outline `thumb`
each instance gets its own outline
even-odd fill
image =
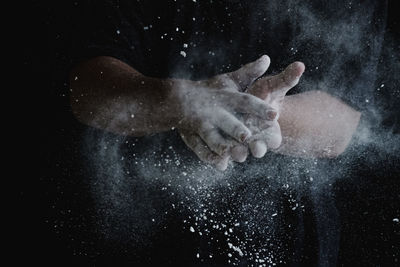
[[[263,56],[256,60],[245,65],[239,69],[233,72],[227,74],[231,77],[232,81],[233,79],[239,86],[241,91],[243,91],[252,83],[258,78],[265,73],[268,68],[270,64],[270,59],[267,55],[263,55]]]

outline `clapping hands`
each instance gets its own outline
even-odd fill
[[[230,160],[238,162],[244,162],[249,154],[249,150],[254,157],[263,157],[268,149],[275,149],[280,146],[282,139],[281,132],[278,120],[284,98],[287,92],[297,84],[305,68],[303,63],[295,62],[289,65],[283,72],[273,76],[263,76],[270,64],[270,58],[264,55],[259,59],[244,66],[236,71],[219,75],[207,80],[194,82],[188,81],[181,84],[177,98],[181,104],[181,111],[183,115],[178,128],[184,141],[201,160],[212,165],[221,170],[225,170]]]

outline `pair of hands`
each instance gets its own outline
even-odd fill
[[[181,119],[178,124],[179,131],[184,142],[201,160],[214,166],[220,170],[225,170],[230,160],[238,162],[245,162],[249,149],[254,157],[260,158],[264,156],[268,148],[275,149],[280,146],[282,139],[281,132],[278,120],[284,98],[287,92],[297,84],[305,68],[304,64],[300,62],[295,62],[291,64],[282,72],[274,76],[261,77],[267,70],[270,64],[269,56],[264,55],[256,61],[252,62],[233,72],[218,75],[210,79],[201,81],[183,81],[179,84],[176,96],[180,105]]]

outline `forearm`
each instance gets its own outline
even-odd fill
[[[147,77],[137,71],[126,64],[116,59],[109,57],[96,57],[85,62],[79,65],[71,71],[70,81],[71,91],[71,107],[76,117],[85,124],[119,134],[126,135],[140,136],[168,130],[176,124],[179,119],[176,107],[170,103],[169,98],[173,85],[173,80],[165,80]]]
[[[321,91],[310,91],[304,93],[288,96],[284,100],[283,106],[279,120],[283,137],[282,144],[276,152],[294,156],[307,157],[335,157],[343,153],[350,141],[357,127],[361,113],[355,110],[338,99],[331,96]]]

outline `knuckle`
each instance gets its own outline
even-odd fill
[[[197,116],[194,117],[189,120],[185,121],[185,125],[189,128],[197,130],[202,129],[204,123],[202,119]]]
[[[192,150],[196,150],[197,145],[198,147],[199,141],[195,136],[192,135],[188,137],[187,140],[188,145]]]
[[[250,95],[246,94],[242,94],[241,100],[245,103],[247,103],[251,101],[251,99]]]
[[[193,151],[197,154],[199,155],[203,155],[205,152],[205,145],[200,142],[196,142],[193,147]]]
[[[198,130],[202,132],[205,132],[210,130],[211,128],[209,123],[203,120],[199,120],[201,119],[197,120]]]
[[[212,136],[214,129],[207,127],[203,127],[200,129],[200,133],[206,138],[210,138],[211,139],[210,137]],[[209,140],[208,140],[206,141],[211,141]]]
[[[229,148],[228,144],[222,143],[223,144],[218,144],[218,150],[219,150],[221,154],[225,154],[228,153]]]

